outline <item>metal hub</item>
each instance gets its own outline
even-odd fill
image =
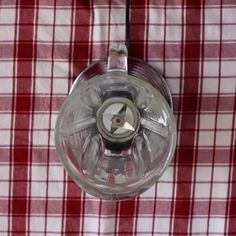
[[[140,115],[138,110],[132,102],[132,101],[126,98],[120,97],[115,97],[108,99],[104,102],[100,108],[97,113],[97,126],[101,135],[106,139],[111,142],[125,142],[131,139],[137,132],[139,127],[140,121]]]

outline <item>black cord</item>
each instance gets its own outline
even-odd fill
[[[130,35],[130,1],[132,0],[126,0],[126,20],[125,25],[126,23],[125,28],[126,31],[125,36],[125,41],[128,52],[129,51]]]

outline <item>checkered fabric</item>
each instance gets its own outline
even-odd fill
[[[236,235],[236,101],[236,0],[132,0],[130,55],[144,60],[162,71],[172,91],[178,130],[177,147],[174,160],[158,183],[136,199],[120,202],[111,202],[97,199],[83,192],[66,174],[55,152],[54,139],[55,119],[75,77],[88,65],[95,60],[106,57],[109,45],[113,42],[124,42],[125,22],[125,0],[0,0],[0,235],[165,235]]]

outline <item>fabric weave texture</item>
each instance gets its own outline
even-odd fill
[[[0,235],[131,235],[236,235],[236,75],[236,0],[132,0],[130,30],[131,30],[129,55],[142,59],[160,70],[170,87],[173,96],[178,132],[177,148],[173,162],[161,178],[159,182],[137,198],[121,202],[113,202],[97,199],[81,191],[68,176],[65,172],[56,153],[54,143],[54,127],[57,114],[70,89],[72,83],[78,74],[91,63],[107,56],[109,45],[115,42],[125,43],[125,0],[56,0],[0,0]]]

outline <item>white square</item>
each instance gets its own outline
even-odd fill
[[[211,185],[210,183],[196,183],[195,186],[195,198],[208,198],[210,197],[210,193]]]
[[[212,115],[206,114],[201,114],[200,117],[200,129],[214,129],[215,125],[215,114],[210,114]]]
[[[95,25],[108,24],[109,18],[109,13],[108,8],[101,9],[97,8],[94,12],[94,23]]]
[[[32,180],[37,181],[42,180],[40,181],[45,181],[47,177],[47,167],[45,166],[32,166],[32,175],[31,173],[32,177],[31,175]]]
[[[158,41],[163,41],[164,39],[164,26],[162,26],[150,25],[149,27],[148,38],[149,40]]]
[[[154,231],[157,233],[169,233],[170,225],[170,218],[163,218],[157,217],[155,218],[154,227]]]
[[[231,23],[235,24],[236,20],[236,9],[232,8],[222,8],[222,22],[227,23]]]
[[[228,184],[224,183],[212,183],[212,198],[227,198],[228,188]]]
[[[59,9],[56,10],[56,24],[61,24],[70,25],[72,22],[71,15],[71,11],[69,7],[67,10]]]
[[[138,217],[137,220],[137,230],[139,233],[146,232],[151,232],[152,230],[152,228],[153,218],[148,218]]]
[[[221,66],[221,74],[222,78],[224,76],[229,76],[234,77],[235,80],[236,70],[235,61],[222,61]],[[235,90],[235,87],[234,88]]]
[[[48,196],[51,197],[62,197],[63,195],[64,188],[63,183],[57,182],[49,182],[48,185]]]
[[[220,23],[220,9],[216,8],[218,9],[205,9],[205,15],[204,13],[205,21],[204,23],[207,24],[216,24]]]
[[[57,232],[61,233],[62,225],[61,227],[62,221],[62,217],[47,217],[47,230],[48,232],[52,232],[56,233]]]
[[[204,30],[205,28],[205,40],[212,40],[217,41],[215,40],[220,40],[220,31],[221,33],[220,25],[205,25]]]
[[[196,170],[196,182],[200,181],[203,182],[208,182],[211,180],[212,168],[210,167],[199,166],[201,167],[197,167]]]
[[[174,178],[173,173],[173,167],[168,167],[162,176],[161,175],[160,181],[167,181],[172,182]]]
[[[156,195],[155,194],[156,185],[152,185],[151,188],[149,188],[144,192],[140,195],[140,198],[152,198]]]
[[[0,125],[0,129],[10,129],[11,127],[11,115],[9,114],[0,114],[0,122],[1,120]]]
[[[1,165],[0,168],[0,178],[1,182],[3,180],[9,180],[9,166],[7,165]]]
[[[12,9],[7,9],[1,8],[0,20],[0,24],[14,24],[16,20],[15,18],[15,14],[16,10],[14,8]]]
[[[53,79],[53,93],[56,94],[67,94],[68,92],[68,79]]]
[[[166,12],[166,23],[169,24],[181,24],[182,20],[182,11],[179,9],[167,9]]]
[[[236,25],[223,25],[222,28],[223,28],[222,31],[223,31],[222,35],[222,39],[225,40],[235,40],[236,38]]]
[[[104,41],[108,40],[108,26],[102,26],[98,25],[100,26],[94,26],[93,36],[93,40],[96,41]]]
[[[40,146],[44,146],[48,145],[48,131],[33,131],[33,144],[36,145]]]
[[[11,25],[4,26],[0,25],[1,39],[1,41],[14,41],[15,33],[15,26],[11,26]]]
[[[231,114],[218,114],[217,117],[217,127],[218,131],[220,129],[231,129],[232,127],[233,115]]]
[[[55,133],[54,129],[52,130],[50,130],[50,136],[49,145],[52,147],[56,146],[55,145]]]
[[[11,134],[10,130],[0,130],[0,145],[8,145],[6,146],[10,145],[10,138]]]
[[[43,217],[38,217],[30,216],[30,231],[39,232],[43,233],[42,232],[44,231],[45,223],[45,218]]]
[[[231,78],[223,78],[223,80],[221,80],[220,87],[220,92],[223,93],[235,93],[236,91],[236,81],[235,77]]]
[[[180,79],[178,78],[173,79],[169,78],[166,78],[166,80],[170,88],[172,94],[179,94],[180,92]]]
[[[53,37],[53,27],[51,26],[43,26],[39,25],[37,29],[38,30],[37,35],[37,40],[40,41],[52,41]]]
[[[35,114],[34,117],[34,129],[48,129],[49,127],[49,115],[47,114]]]
[[[217,131],[216,136],[216,146],[224,146],[224,147],[232,145],[231,144],[231,131]]]
[[[199,145],[202,146],[212,146],[214,142],[214,133],[215,135],[214,131],[199,131]]]
[[[221,232],[223,236],[223,234],[225,231],[224,232],[225,222],[225,218],[210,218],[209,221],[209,231],[210,235],[212,233],[217,233],[218,236]]]
[[[68,79],[69,67],[69,63],[65,62],[55,62],[54,65],[54,76],[59,77],[67,77]]]
[[[110,24],[125,24],[125,9],[111,8],[111,20]]]
[[[70,41],[70,33],[71,27],[67,26],[55,26],[55,41],[59,41],[63,42]]]
[[[192,221],[192,233],[205,233],[207,230],[207,219],[205,218],[193,218]]]
[[[1,180],[0,185],[0,189],[1,189],[0,193],[0,197],[9,197],[9,183],[7,182],[2,182]]]
[[[46,184],[47,186],[46,182],[42,183],[43,182],[32,182],[31,185],[31,194],[29,194],[33,197],[45,197],[46,195]]]
[[[221,166],[223,167],[217,166],[215,167],[214,168],[214,172],[213,177],[214,181],[228,182],[229,178],[229,167]]]
[[[8,231],[8,220],[9,220],[7,216],[0,216],[0,230],[3,231]],[[2,233],[1,234],[2,236]]]
[[[114,218],[108,219],[110,218],[100,218],[100,232],[104,233],[102,234],[108,233],[112,234],[114,232],[115,226],[115,220]]]
[[[85,215],[84,220],[84,231],[86,236],[86,232],[92,232],[97,233],[98,231],[98,226],[99,218],[87,217]]]
[[[64,168],[61,166],[51,166],[50,164],[49,169],[49,175],[48,177],[49,181],[63,181],[64,179]]]
[[[55,128],[57,116],[59,114],[51,114],[51,125],[50,123],[51,127],[49,128],[54,129]]]
[[[35,84],[36,84],[35,87],[35,93],[38,94],[49,94],[51,90],[51,79],[38,79],[37,77]]]
[[[180,72],[181,64],[178,62],[167,62],[165,63],[166,67],[166,77],[178,77],[180,76]]]
[[[0,92],[0,94],[3,94],[12,93],[12,88],[13,90],[12,83],[12,79],[1,79]]]
[[[173,184],[171,183],[166,183],[158,182],[157,185],[157,197],[160,198],[171,198],[173,194]]]
[[[48,9],[42,8],[39,7],[38,12],[38,24],[47,24],[52,25],[54,20],[54,11],[52,7],[52,9]]]
[[[0,77],[8,77],[12,77],[13,75],[13,62],[8,62],[0,61]],[[0,87],[4,86],[2,85],[3,81],[2,83],[2,78],[1,79],[1,85]],[[7,80],[5,79],[3,79],[3,80]]]
[[[164,24],[164,18],[165,14],[164,9],[151,8],[150,6],[149,11],[149,23],[154,24]]]
[[[125,26],[121,26],[117,27],[118,26],[111,25],[110,28],[110,40],[113,41],[123,41],[125,38]]]
[[[206,77],[219,76],[219,62],[217,61],[206,61],[202,64],[204,65],[203,71],[203,75]]]
[[[50,77],[51,75],[51,69],[52,63],[50,62],[45,62],[39,61],[41,62],[36,62],[36,76],[39,77]]]
[[[182,27],[180,26],[166,26],[166,40],[169,41],[180,41],[182,36]]]
[[[203,81],[203,85],[202,89],[203,93],[216,93],[218,92],[218,88],[219,84],[217,83],[219,83],[218,79],[205,79],[204,77]]]

